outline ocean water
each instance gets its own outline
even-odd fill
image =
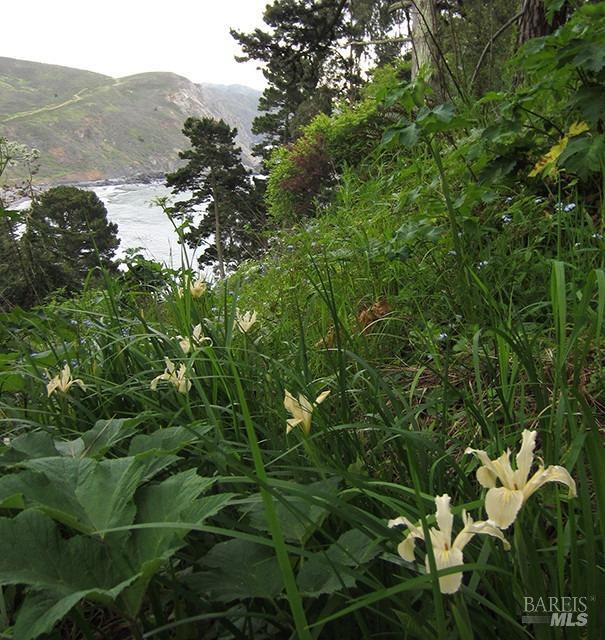
[[[187,254],[193,265],[197,265],[194,251],[179,244],[177,235],[172,224],[161,208],[153,202],[157,197],[170,197],[170,190],[161,184],[125,184],[94,187],[94,191],[106,206],[109,220],[118,225],[118,235],[121,241],[117,256],[123,257],[127,249],[140,248],[142,254],[146,257],[162,263],[169,267],[181,267],[183,249]],[[178,198],[187,198],[185,194]]]
[[[147,258],[152,259],[172,268],[179,268],[184,262],[183,252],[185,251],[193,268],[197,268],[196,256],[199,252],[179,244],[177,235],[172,224],[161,208],[153,201],[160,197],[171,197],[171,191],[161,184],[124,184],[90,187],[104,203],[107,210],[109,220],[118,225],[118,236],[121,241],[115,257],[119,258],[124,257],[127,249],[136,249]],[[30,205],[30,200],[20,202],[16,209],[27,209]],[[179,194],[178,199],[187,199],[187,193]],[[209,276],[212,268],[206,268],[205,275]],[[204,216],[203,211],[198,216]],[[209,241],[213,241],[212,236]]]

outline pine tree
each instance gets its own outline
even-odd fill
[[[117,225],[108,221],[106,208],[94,192],[73,187],[61,186],[46,191],[33,203],[27,218],[27,227],[21,244],[28,255],[38,288],[44,295],[61,288],[69,292],[78,291],[91,269],[98,267],[114,269],[113,259],[120,242],[117,236]]]
[[[263,244],[258,232],[264,225],[264,212],[257,186],[251,179],[241,160],[241,149],[235,146],[236,128],[230,128],[223,120],[187,118],[182,132],[190,139],[191,148],[178,154],[180,158],[188,161],[186,165],[166,176],[166,184],[174,194],[191,192],[189,199],[178,201],[169,209],[169,213],[179,219],[187,220],[190,224],[185,238],[190,246],[195,248],[205,242],[206,248],[198,259],[200,264],[216,264],[220,277],[224,278],[227,268],[236,264],[245,257],[257,255]],[[196,225],[195,220],[204,208],[208,213]]]
[[[401,12],[390,11],[391,0],[276,0],[265,8],[264,19],[267,30],[257,29],[250,33],[230,31],[244,51],[239,61],[255,60],[264,63],[263,72],[268,84],[259,102],[260,116],[253,122],[253,132],[263,137],[255,150],[256,154],[266,159],[274,147],[286,144],[297,138],[302,126],[306,124],[318,113],[330,113],[335,97],[345,95],[350,101],[357,97],[362,80],[363,61],[385,62],[401,53],[402,39],[383,39],[374,43],[371,39],[384,37],[393,26],[401,22]]]

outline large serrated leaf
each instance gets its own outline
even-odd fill
[[[207,597],[223,602],[253,597],[266,598],[274,598],[283,591],[283,581],[278,562],[272,547],[258,544],[248,541],[235,539],[216,544],[203,559],[202,564],[209,569],[190,577],[187,581],[190,587]]]
[[[328,513],[329,509],[307,499],[306,495],[328,502],[337,495],[338,477],[309,484],[304,487],[292,484],[293,489],[297,487],[301,491],[296,495],[282,495],[279,501],[276,501],[276,514],[280,522],[280,526],[287,540],[303,543],[311,536],[322,523]],[[259,530],[269,531],[263,504],[259,501],[253,508],[251,512],[251,524]]]
[[[148,461],[130,457],[99,462],[88,458],[53,457],[35,459],[25,462],[26,471],[0,479],[0,500],[11,495],[22,494],[26,506],[34,506],[53,518],[83,533],[88,533],[132,523],[136,511],[133,499],[134,493],[147,471],[149,465]]]
[[[352,587],[356,584],[356,573],[353,569],[371,560],[381,553],[380,543],[357,529],[353,529],[345,533],[324,552],[313,554],[303,565],[297,577],[298,586],[304,593],[310,596],[317,596],[327,593],[333,593],[341,589]]]
[[[119,569],[109,547],[98,540],[84,536],[76,536],[65,540],[54,521],[38,511],[28,510],[11,519],[0,517],[0,584],[18,584],[27,585],[36,593],[27,598],[18,615],[15,630],[15,639],[28,640],[50,631],[55,623],[69,612],[72,607],[85,597],[106,604],[116,598],[137,577]]]

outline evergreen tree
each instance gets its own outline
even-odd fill
[[[61,186],[46,191],[34,202],[26,218],[27,227],[21,243],[28,256],[39,292],[43,295],[62,288],[69,292],[78,291],[91,269],[98,267],[114,269],[113,257],[120,242],[117,236],[117,225],[108,221],[106,208],[94,192],[73,187]]]
[[[258,185],[252,181],[241,160],[241,149],[235,146],[236,128],[230,128],[223,120],[187,118],[182,132],[190,139],[191,148],[178,154],[180,158],[188,161],[186,165],[166,176],[166,184],[174,194],[191,192],[190,199],[175,202],[169,213],[190,223],[184,238],[193,249],[204,243],[207,247],[198,259],[200,264],[216,264],[219,274],[223,279],[227,268],[236,264],[245,257],[257,255],[263,244],[257,231],[264,226],[264,211]],[[208,213],[195,225],[194,220],[205,207]]]
[[[248,34],[232,30],[231,34],[241,45],[243,53],[239,61],[256,60],[264,64],[263,71],[268,84],[259,102],[260,116],[253,122],[253,132],[262,136],[262,141],[256,148],[256,154],[266,159],[272,148],[285,144],[297,138],[302,126],[308,123],[317,113],[330,113],[335,96],[342,95],[355,100],[362,78],[363,61],[385,62],[401,53],[402,39],[384,39],[374,42],[371,38],[383,38],[395,24],[402,22],[399,12],[390,10],[391,0],[274,0],[273,4],[267,6],[263,15],[267,30],[258,29]]]

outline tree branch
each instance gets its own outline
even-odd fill
[[[471,89],[476,79],[480,69],[488,52],[491,48],[497,38],[513,24],[519,20],[524,14],[528,4],[528,0],[524,0],[522,7],[519,12],[514,15],[496,31],[485,46],[480,56],[470,81],[469,89]]]

